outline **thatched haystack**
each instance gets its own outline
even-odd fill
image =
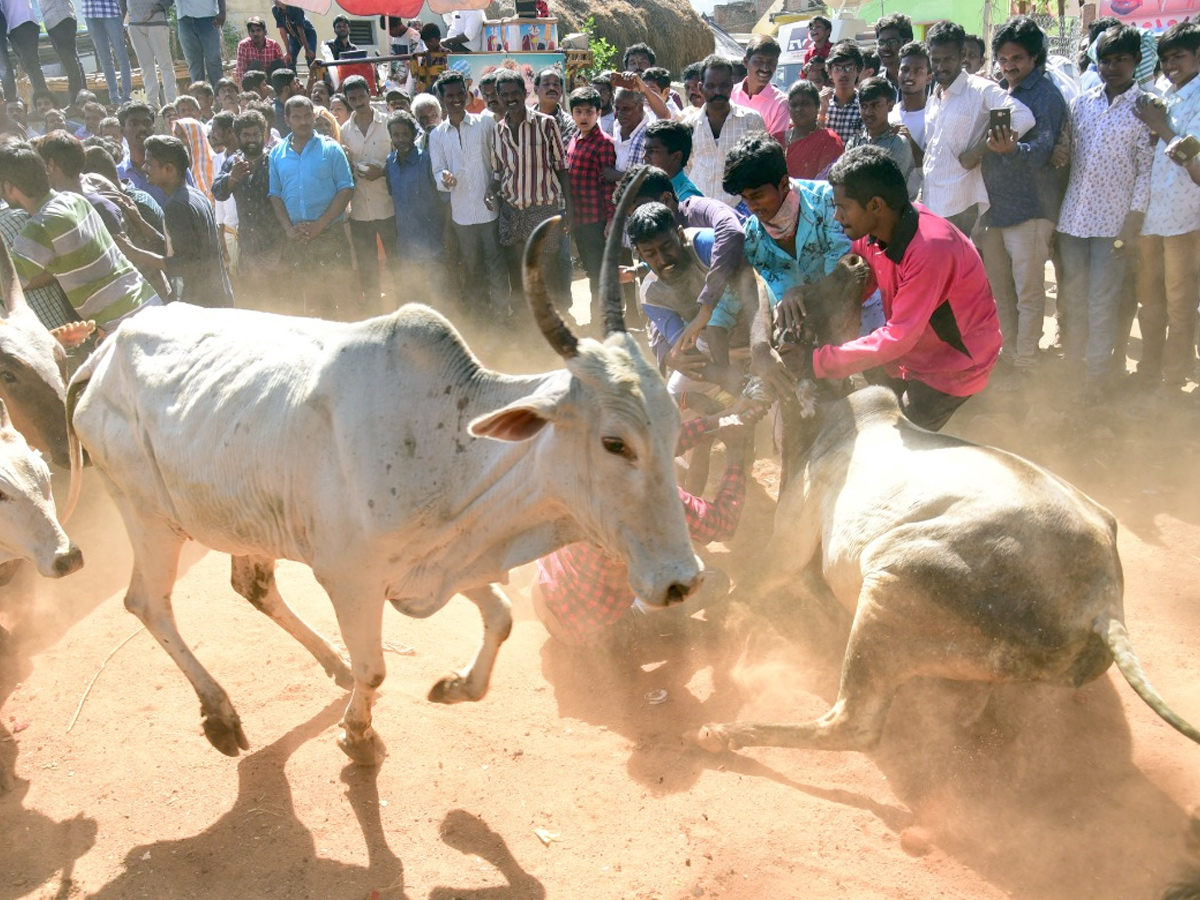
[[[713,51],[714,45],[711,31],[687,0],[563,0],[549,0],[551,14],[559,17],[559,36],[583,30],[583,23],[590,17],[594,17],[597,36],[607,39],[618,48],[617,66],[625,48],[635,43],[645,42],[655,49],[658,65],[668,68],[677,79],[687,63],[700,60]],[[512,3],[492,3],[488,13],[489,17],[514,14]]]

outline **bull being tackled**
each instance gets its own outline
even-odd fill
[[[494,585],[509,570],[575,540],[591,540],[627,562],[637,595],[657,606],[682,601],[703,579],[677,496],[673,463],[680,418],[661,378],[624,328],[617,271],[619,240],[636,184],[622,198],[605,254],[602,282],[606,341],[577,340],[555,311],[540,272],[542,247],[555,224],[546,222],[532,235],[525,254],[526,289],[540,330],[565,362],[565,370],[521,378],[485,370],[447,320],[424,306],[407,306],[388,316],[351,324],[179,305],[147,310],[123,325],[73,379],[67,395],[75,435],[71,502],[77,494],[80,441],[104,479],[125,521],[134,551],[134,569],[125,601],[185,673],[198,693],[206,736],[219,751],[232,756],[249,746],[231,700],[185,645],[173,620],[170,601],[181,546],[189,538],[233,556],[233,588],[302,643],[340,685],[352,689],[338,744],[358,764],[377,765],[386,751],[372,725],[371,706],[385,675],[380,633],[385,598],[411,617],[431,616],[459,591],[480,607],[485,628],[482,646],[472,663],[435,683],[428,699],[445,704],[483,698],[498,650],[512,628],[509,602]],[[274,566],[281,557],[307,563],[331,598],[350,661],[292,612],[276,588]]]
[[[869,750],[879,742],[893,696],[901,684],[917,675],[985,682],[1040,682],[1076,688],[1099,677],[1114,663],[1136,692],[1162,719],[1198,743],[1200,732],[1174,713],[1148,682],[1123,623],[1123,582],[1114,516],[1073,486],[1019,456],[920,428],[907,421],[892,391],[874,386],[822,405],[811,403],[817,383],[801,381],[797,401],[783,403],[786,426],[784,475],[773,535],[765,554],[768,575],[752,589],[760,595],[796,583],[819,548],[825,582],[854,617],[835,704],[824,716],[808,724],[729,723],[704,725],[693,737],[707,749],[773,746],[835,750]],[[840,343],[857,336],[859,300],[868,265],[850,255],[806,297],[809,324],[818,343]]]

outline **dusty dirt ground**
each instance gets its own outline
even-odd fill
[[[844,635],[799,597],[753,598],[723,618],[648,639],[625,659],[568,651],[553,644],[529,611],[527,569],[512,574],[516,626],[499,659],[490,695],[479,704],[442,708],[423,699],[436,678],[468,660],[482,633],[476,609],[460,597],[427,621],[385,612],[385,640],[415,648],[415,655],[388,654],[389,674],[374,715],[391,756],[377,772],[349,766],[334,741],[345,698],[301,647],[229,589],[229,559],[190,545],[174,598],[181,633],[234,700],[253,748],[239,759],[223,758],[202,738],[195,696],[182,674],[121,604],[130,558],[120,519],[90,472],[82,506],[69,530],[85,551],[85,570],[57,584],[25,576],[0,602],[14,639],[0,654],[0,767],[14,767],[17,781],[0,799],[0,898],[348,898],[664,900],[779,897],[1152,900],[1200,858],[1200,750],[1156,718],[1114,671],[1078,692],[1036,687],[998,688],[985,720],[971,729],[955,724],[962,691],[941,683],[915,683],[902,690],[878,752],[829,754],[765,749],[711,756],[682,740],[682,733],[708,720],[806,720],[824,712],[834,696]],[[1052,383],[1047,403],[981,396],[958,415],[948,430],[1020,451],[1079,484],[1117,513],[1127,580],[1127,623],[1151,679],[1181,715],[1200,723],[1200,451],[1200,407],[1180,405],[1132,419],[1119,403],[1080,422],[1054,411]],[[733,575],[769,532],[777,468],[760,460],[739,538],[711,555]],[[284,562],[278,575],[284,595],[319,631],[337,635],[331,606],[305,567]],[[511,371],[544,365],[506,339],[479,352],[487,362]],[[651,706],[645,695],[661,688],[668,701]]]

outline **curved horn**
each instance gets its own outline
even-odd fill
[[[630,181],[621,195],[607,238],[600,277],[600,293],[605,321],[605,335],[626,332],[623,314],[623,301],[618,269],[620,252],[624,236],[626,219],[649,168],[644,165]]]
[[[525,248],[523,260],[523,273],[524,289],[538,327],[556,352],[566,360],[578,356],[578,341],[555,308],[544,279],[541,264],[543,246],[551,232],[559,227],[563,217],[555,216],[540,223],[530,235]]]
[[[6,245],[0,245],[0,300],[2,300],[2,314],[6,316],[11,315],[16,309],[26,307],[27,303],[10,255]]]

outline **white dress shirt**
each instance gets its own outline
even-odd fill
[[[498,211],[488,209],[484,201],[493,179],[491,159],[495,119],[489,114],[473,114],[467,113],[459,127],[455,128],[447,117],[429,134],[428,145],[432,172],[437,189],[450,195],[451,215],[453,222],[459,225],[474,225],[487,223],[498,219]],[[442,185],[441,173],[445,169],[455,175],[456,183],[453,190]]]
[[[466,37],[465,47],[472,52],[480,52],[482,48],[482,39],[485,17],[484,10],[472,9],[468,10],[457,10],[443,17],[448,29],[445,41],[462,36]]]
[[[341,138],[355,178],[355,187],[350,208],[349,216],[352,221],[372,221],[395,217],[393,201],[388,191],[386,178],[382,177],[372,180],[363,177],[357,168],[359,164],[367,164],[383,167],[391,150],[391,143],[387,128],[387,117],[382,111],[372,109],[372,120],[365,135],[356,123],[354,113],[341,129]]]
[[[725,158],[740,138],[749,133],[766,131],[763,119],[757,112],[731,103],[731,110],[723,125],[719,139],[714,137],[705,106],[700,108],[693,120],[693,151],[686,171],[688,176],[704,196],[718,200],[735,208],[741,201],[740,197],[726,193],[722,187]]]
[[[1143,234],[1159,236],[1177,236],[1200,230],[1200,187],[1193,182],[1186,168],[1171,160],[1166,154],[1167,142],[1160,140],[1156,143],[1151,173],[1150,196],[1143,227]],[[1169,86],[1163,96],[1172,128],[1180,137],[1189,136],[1200,137],[1200,77],[1195,77],[1181,89]]]
[[[1012,129],[1021,137],[1036,124],[1032,112],[995,82],[962,72],[949,88],[937,87],[928,100],[925,111],[925,153],[923,167],[922,201],[932,212],[944,217],[956,215],[979,203],[981,215],[989,204],[980,166],[967,171],[959,162],[959,156],[982,138],[988,126],[990,110],[1004,108],[1011,109]]]

